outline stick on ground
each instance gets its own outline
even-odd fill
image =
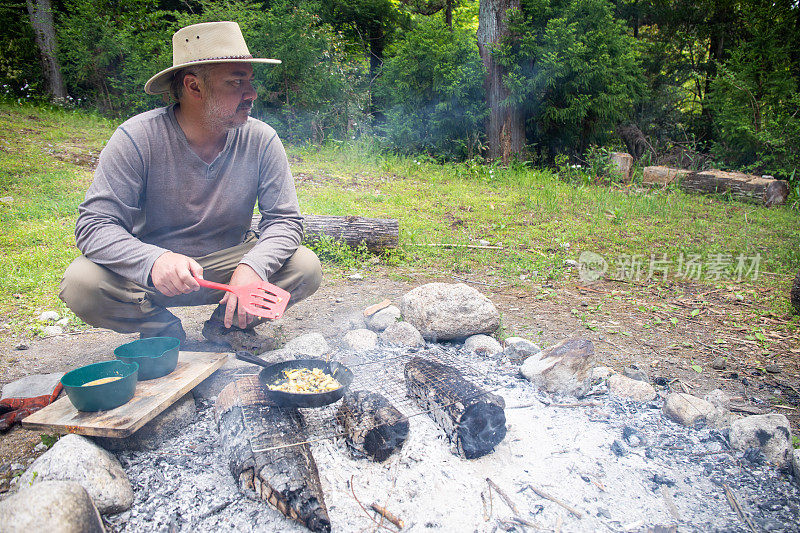
[[[583,513],[558,500],[558,499],[539,489],[529,484],[527,486],[535,493],[541,497],[549,500],[564,508],[578,518],[581,519],[583,518]]]
[[[374,502],[370,505],[370,508],[382,516],[396,526],[401,529],[404,527],[404,522],[383,507]]]

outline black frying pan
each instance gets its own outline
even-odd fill
[[[264,387],[265,392],[276,404],[286,407],[321,407],[332,403],[342,398],[353,379],[353,374],[351,370],[337,362],[329,362],[319,359],[304,359],[292,360],[271,364],[247,352],[241,351],[236,353],[236,357],[241,360],[264,367],[259,374],[259,381]],[[303,368],[311,370],[318,368],[335,378],[342,386],[336,390],[320,393],[291,393],[269,389],[278,380],[283,378],[285,370]]]

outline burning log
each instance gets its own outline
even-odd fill
[[[346,441],[353,454],[359,456],[366,456],[377,462],[383,462],[396,450],[400,449],[406,440],[409,429],[408,419],[387,400],[382,394],[360,390],[347,393],[344,397],[337,413],[337,420],[346,432]]]
[[[440,363],[419,357],[415,357],[406,364],[404,373],[409,397],[415,398],[422,408],[426,410],[447,435],[451,443],[455,445],[459,455],[468,459],[478,458],[491,452],[498,443],[502,441],[506,434],[504,403],[503,398],[486,391],[465,379],[457,369]]]
[[[219,395],[215,407],[215,415],[218,423],[222,448],[229,461],[229,467],[242,492],[254,499],[264,499],[285,516],[298,522],[312,531],[330,533],[331,526],[316,464],[307,443],[262,451],[254,452],[250,440],[251,430],[265,448],[277,447],[296,441],[296,435],[305,433],[305,422],[297,409],[279,408],[270,404],[255,376],[251,376],[232,383],[225,387]],[[284,442],[282,436],[295,439]],[[251,428],[245,426],[245,415]]]
[[[395,219],[383,219],[348,216],[304,215],[303,223],[305,239],[313,241],[326,236],[338,241],[342,241],[352,248],[358,247],[363,242],[371,252],[376,253],[388,249],[396,248],[399,241],[399,221]],[[252,220],[250,228],[257,231],[261,215],[256,213]]]

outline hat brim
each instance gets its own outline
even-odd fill
[[[169,93],[172,77],[175,71],[191,66],[205,64],[232,63],[251,63],[274,64],[279,64],[282,62],[276,59],[254,58],[249,58],[245,59],[219,59],[195,61],[170,67],[160,72],[149,79],[145,84],[144,89],[147,94],[156,95]]]

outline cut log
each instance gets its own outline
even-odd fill
[[[489,454],[506,435],[504,400],[500,397],[484,390],[465,379],[457,369],[444,364],[419,357],[415,357],[406,364],[404,373],[408,395],[416,400],[429,414],[444,431],[460,456],[469,459],[477,458]]]
[[[615,152],[611,154],[610,163],[611,171],[619,175],[620,178],[626,181],[630,179],[634,159],[632,155],[624,152]]]
[[[399,240],[399,221],[395,219],[384,219],[349,216],[304,215],[304,224],[305,242],[312,242],[326,236],[338,241],[343,241],[349,246],[355,248],[364,243],[370,252],[376,253],[397,247]],[[251,229],[257,231],[261,215],[257,214],[252,217]]]
[[[337,420],[346,433],[346,443],[355,457],[367,457],[376,462],[383,462],[396,450],[400,449],[406,440],[409,430],[408,419],[387,400],[382,394],[360,390],[349,392],[345,395],[337,413]]]
[[[643,175],[643,183],[654,185],[665,185],[673,182],[686,192],[706,194],[719,193],[730,193],[734,198],[744,201],[761,204],[768,207],[785,204],[789,190],[788,185],[785,181],[777,180],[769,176],[757,176],[734,172],[726,172],[718,170],[698,171],[689,171],[664,167],[645,167]]]
[[[308,444],[269,449],[296,441],[296,435],[305,433],[305,422],[298,410],[275,407],[264,394],[256,376],[249,376],[227,385],[219,395],[215,405],[215,414],[220,434],[220,442],[233,476],[242,492],[251,498],[265,500],[285,516],[298,522],[314,532],[330,532],[331,526],[316,464]],[[254,452],[250,438],[256,438],[267,451]]]
[[[795,313],[800,314],[800,270],[798,273],[794,281],[793,286],[790,293],[790,300],[791,304],[794,309]]]

